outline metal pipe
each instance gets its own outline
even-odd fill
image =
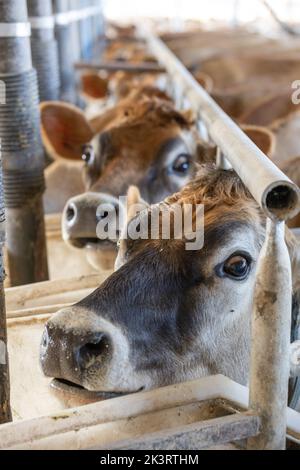
[[[73,46],[71,30],[71,25],[69,22],[59,21],[60,15],[65,14],[69,12],[69,0],[52,0],[53,10],[55,17],[55,35],[58,45],[58,54],[60,78],[60,96],[62,100],[74,103],[76,101],[75,88],[75,77],[73,68],[73,64],[75,59],[73,51]]]
[[[24,27],[21,35],[16,36],[16,29],[11,28],[11,36],[3,35],[0,23],[0,79],[5,84],[6,94],[6,104],[0,106],[0,133],[2,149],[4,190],[7,213],[7,242],[8,264],[11,285],[17,285],[46,280],[48,276],[44,219],[42,199],[44,188],[44,156],[39,133],[39,101],[36,71],[32,68],[30,48],[30,37],[26,34]],[[0,0],[0,17],[5,26],[18,23],[28,24],[26,0]]]
[[[299,188],[290,181],[250,140],[243,132],[221,109],[197,82],[163,42],[147,31],[143,34],[156,57],[164,64],[168,72],[185,93],[196,113],[199,113],[207,128],[209,136],[219,147],[219,164],[224,165],[226,157],[267,216],[266,239],[259,258],[256,274],[256,283],[254,297],[254,310],[252,322],[251,364],[250,377],[250,410],[260,415],[262,419],[261,431],[259,435],[248,440],[248,449],[285,449],[287,401],[288,397],[288,382],[290,371],[290,356],[291,303],[292,295],[291,268],[289,255],[284,236],[284,221],[299,212]]]
[[[300,377],[300,340],[297,340],[290,344],[290,377]]]
[[[141,34],[147,41],[150,48],[159,61],[163,64],[178,86],[182,88],[195,112],[200,114],[208,130],[209,136],[220,148],[225,157],[229,160],[233,167],[258,203],[267,215],[275,220],[285,220],[292,217],[298,213],[300,206],[300,195],[299,188],[286,177],[257,147],[215,102],[197,82],[180,61],[159,38],[155,37],[148,31],[142,30]]]
[[[284,449],[286,437],[286,418],[288,394],[288,381],[290,373],[290,345],[292,285],[290,260],[284,237],[284,222],[275,223],[268,218],[267,223],[266,238],[258,260],[251,334],[252,338],[250,376],[250,392],[249,405],[251,410],[258,413],[261,417],[261,431],[258,436],[248,439],[248,449]]]
[[[10,391],[9,370],[7,346],[6,310],[5,305],[4,284],[5,276],[3,256],[3,247],[5,240],[5,220],[4,197],[3,190],[2,169],[1,154],[0,156],[0,424],[10,421],[12,418],[10,406]]]
[[[91,55],[92,37],[91,39],[92,32],[91,15],[87,16],[84,15],[84,12],[89,10],[88,9],[91,5],[90,0],[79,0],[79,8],[83,11],[83,16],[79,23],[80,48],[81,56],[82,59],[87,60],[91,59]]]
[[[216,162],[216,166],[221,169],[227,170],[231,168],[233,168],[232,167],[228,161],[224,156],[221,151],[219,147],[217,149]]]
[[[38,75],[39,91],[40,101],[55,100],[59,100],[59,92],[60,84],[59,79],[58,56],[57,43],[54,36],[54,19],[51,0],[27,0],[29,18],[32,30],[31,41],[31,45],[33,65],[36,70]]]

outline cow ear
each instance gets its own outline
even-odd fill
[[[214,163],[216,162],[217,152],[217,146],[213,144],[211,144],[201,140],[197,141],[196,154],[197,161],[199,164]]]
[[[213,89],[213,79],[207,74],[203,72],[199,71],[198,71],[194,73],[194,77],[198,83],[202,86],[207,93],[211,94]]]
[[[241,128],[244,132],[255,144],[260,150],[268,156],[271,157],[274,151],[275,145],[275,141],[276,139],[274,134],[266,128],[252,125],[242,125]]]
[[[67,103],[55,102],[44,102],[40,105],[41,117],[41,132],[43,143],[49,155],[55,159],[60,158],[71,160],[80,160],[82,156],[82,146],[92,140],[94,134],[89,123],[81,110]]]
[[[142,199],[139,189],[135,186],[130,186],[127,193],[127,223],[131,220],[150,205],[147,202]]]
[[[108,94],[108,79],[100,77],[98,74],[86,72],[87,73],[82,74],[81,79],[81,91],[84,97],[84,98],[98,100],[96,99],[101,99],[105,98]]]

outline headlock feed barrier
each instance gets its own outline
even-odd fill
[[[250,410],[261,416],[261,427],[258,435],[249,439],[247,447],[259,449],[285,449],[286,423],[286,408],[288,393],[288,382],[290,371],[289,357],[290,351],[291,309],[292,288],[290,259],[284,237],[285,220],[295,215],[300,209],[300,197],[299,188],[286,177],[250,140],[240,129],[221,109],[197,82],[180,61],[161,40],[153,35],[147,30],[142,30],[141,34],[146,40],[152,52],[174,80],[180,100],[186,99],[197,114],[199,119],[205,126],[209,137],[219,146],[219,164],[224,168],[232,166],[264,212],[267,217],[266,237],[258,262],[252,322],[251,364],[250,371]]]

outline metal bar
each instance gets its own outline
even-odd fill
[[[290,349],[290,377],[300,377],[300,340],[296,340],[291,344]]]
[[[44,176],[43,172],[45,163],[39,130],[39,109],[38,88],[36,72],[32,67],[30,37],[12,37],[0,38],[0,80],[5,84],[6,92],[5,104],[0,107],[0,133],[2,148],[4,189],[7,220],[7,240],[8,266],[11,285],[19,285],[46,280],[48,276],[46,245],[42,196],[44,189]],[[5,23],[28,23],[27,5],[25,0],[0,1],[0,18]]]
[[[146,435],[141,437],[115,443],[113,446],[108,446],[109,450],[123,449],[130,450],[198,450],[208,448],[214,445],[223,444],[246,438],[250,436],[255,436],[259,433],[260,421],[260,417],[245,413],[237,414],[198,422]],[[94,448],[99,450],[99,447]]]
[[[157,73],[164,73],[165,69],[154,63],[152,64],[146,62],[137,64],[129,63],[121,61],[120,62],[116,61],[117,62],[100,62],[96,63],[76,62],[75,65],[75,69],[81,70],[84,69],[99,70],[116,71],[120,71],[120,70],[132,73],[154,72]]]
[[[299,188],[285,176],[256,146],[216,103],[197,82],[180,61],[159,38],[155,37],[148,31],[141,30],[141,34],[147,41],[150,48],[159,61],[163,65],[179,87],[183,89],[186,96],[195,112],[200,114],[208,130],[209,136],[220,148],[225,157],[229,160],[233,167],[258,203],[269,217],[279,220],[285,220],[297,214],[300,208],[300,195]]]
[[[221,151],[219,147],[218,147],[217,151],[216,162],[216,166],[221,169],[227,170],[231,168],[233,168],[232,167],[228,161],[224,156]]]
[[[12,416],[10,406],[10,391],[9,370],[7,346],[6,307],[5,306],[4,283],[5,276],[3,256],[3,247],[5,239],[5,215],[3,191],[2,169],[1,154],[0,155],[0,424],[11,421]]]
[[[17,23],[0,23],[0,38],[9,37],[30,37],[31,33],[31,27],[29,22],[22,22]]]
[[[266,238],[258,261],[251,332],[252,336],[250,377],[250,409],[261,415],[262,420],[261,433],[257,437],[249,439],[248,447],[254,449],[284,449],[286,432],[286,407],[288,396],[288,381],[290,373],[290,344],[292,287],[290,258],[284,239],[284,223],[275,223],[268,218],[267,223]]]

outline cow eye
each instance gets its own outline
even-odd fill
[[[187,154],[180,154],[176,159],[173,164],[172,166],[172,170],[177,173],[181,175],[182,175],[186,174],[189,170],[191,166],[191,156]]]
[[[86,164],[90,164],[93,162],[95,154],[94,153],[93,147],[91,145],[87,145],[83,147],[82,152],[82,159]]]
[[[250,270],[251,262],[249,258],[244,255],[238,255],[238,254],[230,257],[222,266],[223,276],[225,275],[237,280],[242,280],[246,278]]]

